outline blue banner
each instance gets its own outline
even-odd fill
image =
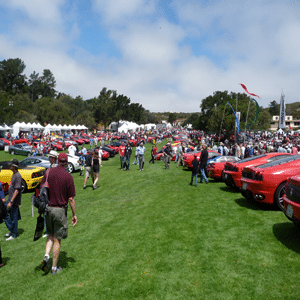
[[[231,108],[235,116],[236,122],[236,127],[238,134],[240,131],[239,121],[237,116],[236,113],[233,108],[229,102],[226,103],[231,107]]]

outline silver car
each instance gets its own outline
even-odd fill
[[[25,160],[20,161],[20,165],[21,164],[24,166],[33,166],[44,167],[46,169],[50,168],[50,165],[49,158],[44,156],[36,156],[34,157],[30,157],[23,159]]]

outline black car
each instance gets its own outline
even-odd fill
[[[109,153],[110,155],[110,157],[114,157],[116,153],[115,150],[106,146],[99,146],[93,149],[96,150],[96,149],[99,150],[100,148],[101,147],[103,148],[101,149]]]

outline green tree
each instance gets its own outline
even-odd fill
[[[32,102],[35,102],[39,97],[43,95],[44,87],[44,86],[40,77],[39,74],[34,71],[29,77],[28,82],[28,84],[29,94]]]
[[[96,123],[102,123],[104,126],[105,130],[108,125],[114,120],[115,120],[116,106],[116,91],[112,90],[108,90],[105,86],[101,91],[98,97],[93,99],[92,103],[94,114],[94,116]]]
[[[280,109],[280,104],[279,104],[274,100],[270,102],[268,109],[269,113],[271,116],[278,115],[279,115]]]
[[[175,122],[177,117],[175,113],[169,113],[168,120],[169,123],[172,124]]]
[[[25,71],[26,66],[25,64],[21,59],[17,58],[16,59],[12,59],[4,60],[0,62],[0,89],[7,92],[11,94],[16,94],[16,93],[24,91],[26,88],[26,76],[21,74]]]
[[[41,77],[41,81],[43,85],[43,96],[46,97],[54,97],[56,93],[55,89],[56,83],[55,77],[49,69],[45,69],[43,70],[43,74]]]

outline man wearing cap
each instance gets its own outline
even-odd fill
[[[19,165],[19,161],[16,159],[12,159],[11,163],[10,168],[13,174],[9,188],[9,195],[6,204],[7,208],[7,212],[6,217],[4,221],[9,231],[6,235],[8,241],[17,238],[18,225],[19,213],[19,205],[21,205],[22,178],[18,171]]]
[[[77,223],[77,219],[75,205],[75,187],[73,178],[65,169],[68,162],[68,157],[66,153],[60,153],[58,157],[58,166],[54,168],[49,169],[43,179],[42,185],[48,177],[49,191],[49,203],[46,210],[46,219],[47,229],[49,233],[46,244],[45,255],[42,264],[42,270],[49,271],[49,257],[52,248],[53,258],[51,275],[53,275],[63,270],[62,268],[57,266],[58,259],[60,253],[61,239],[66,239],[68,234],[67,211],[68,203],[69,201],[73,215],[72,218],[72,223],[74,227]]]
[[[172,150],[171,145],[168,141],[166,148],[164,150],[165,165],[165,169],[169,169],[171,159],[172,155]]]

